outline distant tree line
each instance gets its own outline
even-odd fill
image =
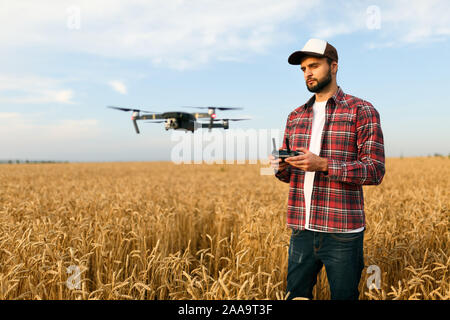
[[[434,153],[434,157],[445,157],[445,156],[439,153]],[[448,155],[449,159],[450,157],[450,152]]]
[[[65,161],[47,160],[22,160],[16,159],[12,160],[11,159],[7,160],[0,160],[0,164],[33,164],[52,163],[69,163],[69,161]]]

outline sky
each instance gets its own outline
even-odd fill
[[[379,1],[269,0],[146,0],[90,0],[50,1],[0,0],[0,159],[83,161],[174,161],[182,140],[195,148],[195,139],[202,141],[200,154],[205,158],[205,146],[224,142],[227,135],[243,136],[256,133],[259,146],[266,145],[270,153],[270,135],[282,135],[289,112],[308,101],[312,94],[306,88],[301,70],[287,63],[288,55],[302,48],[309,38],[325,39],[336,47],[339,55],[338,85],[347,93],[371,102],[380,114],[387,157],[411,157],[450,153],[450,105],[448,101],[450,48],[450,2],[446,0]],[[249,121],[231,122],[229,130],[215,129],[210,133],[202,129],[192,134],[164,130],[163,124],[138,123],[142,134],[136,135],[128,113],[106,108],[109,104],[159,112],[181,110],[180,106],[230,106],[244,108],[236,111],[218,111],[218,117],[251,117]],[[244,144],[248,155],[254,146],[249,138]],[[257,151],[258,157],[265,158],[266,149],[262,147]],[[209,154],[219,157],[224,154],[216,150]]]

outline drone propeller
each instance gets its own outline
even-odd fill
[[[166,121],[162,120],[164,121],[145,121],[145,123],[163,123]]]
[[[223,120],[228,121],[238,121],[247,120],[251,120],[251,118],[226,118],[222,119],[215,119],[212,121],[219,121]]]
[[[137,109],[124,108],[120,107],[112,106],[106,106],[109,108],[115,109],[127,112],[131,111],[136,112],[152,113],[156,113],[153,111],[149,111]]]
[[[241,110],[244,108],[227,107],[217,107],[213,106],[203,107],[187,106],[183,106],[183,108],[188,108],[205,109],[210,109],[227,110]]]
[[[210,108],[214,108],[220,110],[241,110],[244,108],[236,107],[238,108],[234,107],[208,107]]]

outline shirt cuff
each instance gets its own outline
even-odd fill
[[[324,176],[330,179],[337,180],[342,176],[343,172],[343,170],[341,162],[332,159],[328,159],[328,170],[327,172],[323,172]]]

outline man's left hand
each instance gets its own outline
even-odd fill
[[[300,148],[296,150],[305,153],[297,156],[291,157],[286,158],[285,161],[291,165],[305,171],[324,171],[324,172],[328,171],[328,159],[320,157],[305,148]]]

